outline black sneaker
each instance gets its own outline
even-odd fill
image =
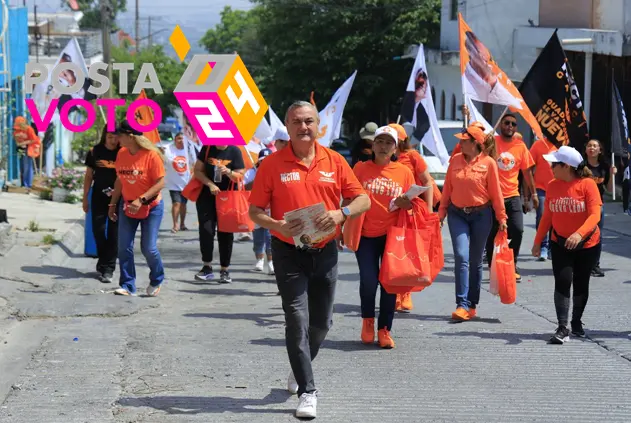
[[[594,277],[605,277],[605,273],[603,272],[599,266],[595,266],[590,274]]]
[[[223,284],[227,284],[232,282],[232,280],[228,271],[224,270],[221,270],[220,274],[220,278],[219,283]]]
[[[201,270],[195,275],[195,279],[202,281],[212,280],[214,276],[213,272],[212,267],[208,266],[203,266]]]
[[[571,325],[571,332],[573,336],[580,338],[585,338],[586,336],[585,332],[583,328],[582,322],[572,322]]]
[[[103,283],[112,283],[113,279],[113,274],[109,273],[103,273],[101,276],[100,281]]]
[[[566,327],[560,326],[559,326],[556,331],[554,335],[550,338],[549,343],[552,344],[557,344],[561,345],[568,341],[569,341],[569,331]]]

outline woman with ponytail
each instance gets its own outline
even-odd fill
[[[553,344],[562,344],[569,339],[570,331],[567,323],[571,323],[571,333],[579,338],[585,336],[581,319],[588,300],[589,284],[592,270],[599,257],[600,232],[599,225],[602,201],[596,182],[592,179],[592,175],[581,155],[576,149],[563,145],[558,151],[543,156],[551,165],[555,180],[549,183],[546,195],[543,216],[539,225],[532,250],[533,256],[539,257],[541,253],[541,241],[552,229],[550,247],[555,285],[554,300],[558,322],[558,328],[549,342]],[[573,301],[572,320],[569,322],[570,292],[573,285]]]
[[[116,164],[117,179],[109,205],[109,218],[119,222],[118,245],[118,253],[120,272],[120,288],[115,291],[115,295],[136,295],[136,274],[134,260],[134,239],[139,224],[141,228],[141,250],[150,269],[150,283],[147,289],[147,296],[157,296],[164,278],[164,269],[160,253],[157,247],[157,238],[164,211],[164,205],[160,194],[165,185],[164,177],[166,173],[164,163],[165,159],[158,147],[129,125],[128,121],[123,121],[117,130],[118,137],[122,148],[117,155]],[[123,202],[117,207],[122,194]]]

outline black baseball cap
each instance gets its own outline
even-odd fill
[[[143,133],[132,128],[130,124],[129,124],[127,120],[123,120],[118,126],[115,131],[115,134],[126,134],[139,136],[143,135]]]

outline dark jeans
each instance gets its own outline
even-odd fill
[[[537,188],[537,194],[539,202],[539,206],[536,211],[536,229],[538,229],[544,211],[546,195],[546,191]],[[541,244],[541,256],[547,258],[549,249],[549,234],[546,234]]]
[[[622,183],[622,196],[623,210],[626,211],[629,209],[629,199],[630,195],[631,185],[629,180],[624,180]]]
[[[598,226],[600,230],[600,239],[598,244],[596,248],[597,248],[597,259],[595,264],[594,267],[600,267],[600,261],[602,250],[603,232],[602,232],[604,224],[604,219],[605,215],[604,210],[604,206],[601,206],[601,210],[600,219]]]
[[[276,269],[275,276],[282,301],[286,325],[285,334],[287,350],[291,367],[299,387],[298,396],[304,393],[314,393],[316,390],[311,361],[318,355],[320,347],[332,325],[333,307],[338,271],[338,251],[335,242],[330,242],[318,252],[301,251],[273,236],[272,241],[272,252]]]
[[[118,252],[118,222],[111,221],[108,217],[108,206],[110,197],[106,196],[101,193],[93,191],[91,199],[91,211],[92,229],[97,249],[98,259],[96,269],[98,273],[112,275],[115,269]]]
[[[513,250],[514,256],[515,266],[517,266],[517,261],[522,241],[524,228],[523,221],[523,213],[521,196],[504,199],[504,202],[507,214],[508,238],[510,240],[509,247]],[[491,264],[495,238],[499,229],[499,224],[497,221],[495,214],[493,214],[493,225],[486,244],[486,249],[487,263]]]
[[[355,253],[359,268],[360,282],[359,290],[361,303],[361,308],[362,318],[375,318],[376,297],[377,289],[380,284],[379,280],[380,264],[385,248],[386,240],[386,236],[370,238],[362,236],[360,241],[358,250]],[[388,294],[381,285],[380,302],[380,309],[377,328],[392,330],[392,327],[396,304],[396,294]]]
[[[200,248],[202,256],[202,261],[206,263],[211,263],[213,259],[214,247],[214,238],[217,224],[216,201],[216,197],[209,194],[205,195],[203,190],[196,203],[199,225],[199,234]],[[234,234],[217,231],[217,235],[219,248],[220,264],[221,268],[227,268],[230,266],[234,240]]]
[[[554,242],[551,242],[552,264],[555,281],[555,288],[554,299],[558,322],[560,326],[567,327],[569,316],[570,290],[573,285],[573,309],[572,322],[580,322],[588,299],[589,291],[589,283],[591,275],[591,271],[595,264],[598,256],[599,251],[598,247],[594,247],[586,249],[572,250],[568,250]]]
[[[457,307],[461,307],[467,310],[476,308],[479,302],[483,269],[483,257],[484,249],[492,224],[492,211],[491,207],[469,214],[450,205],[448,209],[448,224],[453,247],[455,263],[454,267],[456,300]]]
[[[22,186],[28,188],[32,188],[34,169],[34,160],[25,153],[20,159],[20,167]]]

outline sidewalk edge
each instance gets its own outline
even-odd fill
[[[71,258],[82,255],[76,252],[76,251],[83,242],[85,233],[84,223],[74,223],[68,230],[64,232],[61,239],[53,245],[43,259],[43,264],[53,266],[63,267],[66,262]]]

